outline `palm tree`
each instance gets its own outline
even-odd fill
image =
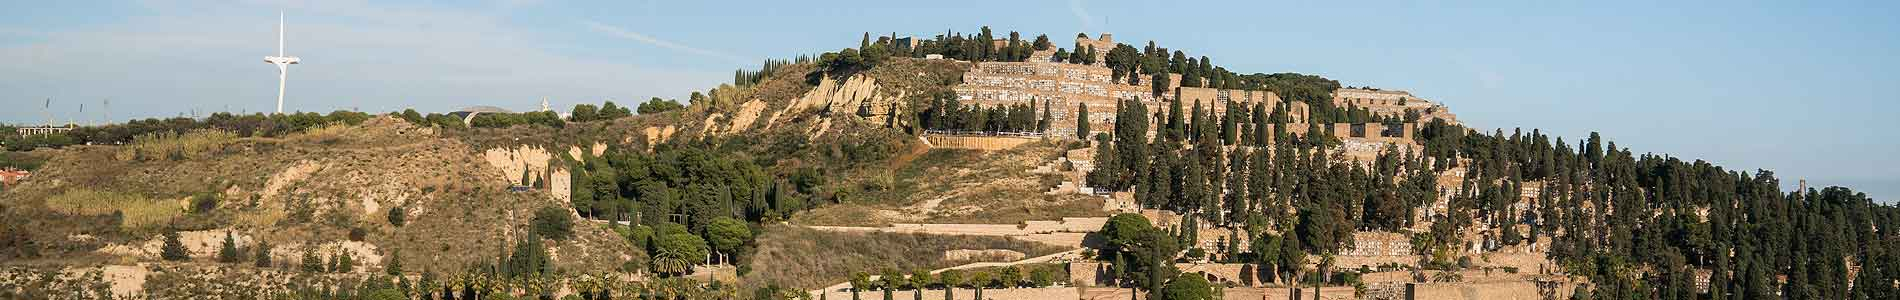
[[[665,277],[675,276],[686,273],[692,262],[682,257],[678,254],[667,249],[659,249],[657,254],[653,257],[651,267],[656,274]]]

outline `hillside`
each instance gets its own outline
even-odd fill
[[[283,138],[184,137],[152,142],[148,144],[190,144],[191,149],[169,157],[134,157],[132,147],[87,146],[66,148],[37,170],[35,181],[0,195],[9,224],[9,264],[78,265],[114,265],[158,260],[162,232],[177,230],[195,260],[211,260],[226,232],[234,234],[240,248],[249,249],[261,242],[270,245],[272,259],[288,269],[305,249],[313,249],[326,258],[347,250],[363,269],[380,269],[388,255],[401,252],[405,266],[430,266],[444,271],[490,264],[527,230],[532,212],[541,207],[569,207],[544,188],[511,193],[509,186],[521,173],[505,171],[507,162],[486,160],[482,151],[428,128],[418,128],[395,119],[377,118],[356,126],[330,126]],[[573,239],[547,242],[558,268],[589,272],[613,270],[640,255],[610,231],[596,226],[576,226]],[[406,222],[402,227],[390,224],[389,211],[400,208]]]
[[[0,299],[64,290],[160,298],[356,297],[379,292],[540,297],[611,294],[696,299],[839,297],[871,290],[948,293],[993,289],[993,298],[1169,298],[1282,298],[1307,288],[1328,298],[1396,299],[1411,291],[1432,298],[1765,298],[1780,292],[1815,298],[1881,298],[1900,280],[1900,210],[1840,186],[1784,192],[1771,171],[1741,172],[1700,161],[1623,149],[1597,135],[1567,141],[1535,130],[1477,132],[1459,121],[1447,104],[1404,91],[1342,86],[1331,78],[1293,73],[1240,73],[1153,43],[1143,47],[1080,34],[1070,50],[1045,37],[998,39],[985,27],[980,34],[923,40],[865,36],[861,46],[735,72],[735,80],[679,101],[655,98],[636,107],[577,105],[566,118],[554,111],[461,115],[407,111],[374,116],[357,112],[144,120],[34,139],[0,159],[32,167],[33,177],[0,193]],[[225,257],[226,236],[241,258]]]

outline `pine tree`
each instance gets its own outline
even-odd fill
[[[163,245],[161,249],[161,258],[170,261],[183,261],[189,259],[189,254],[187,250],[180,240],[179,233],[174,230],[163,233]]]
[[[260,239],[253,245],[254,255],[253,261],[256,268],[268,268],[272,266],[272,263],[270,253],[271,246],[266,242]]]
[[[218,253],[218,261],[224,263],[234,263],[239,262],[240,258],[234,238],[234,233],[227,231],[227,235],[223,241],[219,252]]]
[[[355,264],[352,255],[347,251],[340,251],[341,253],[337,263],[337,268],[336,272],[341,273],[353,273]]]
[[[303,254],[301,260],[301,271],[308,273],[320,273],[326,270],[324,261],[314,248],[306,246],[305,252]]]
[[[401,276],[403,272],[400,255],[400,249],[393,250],[385,263],[385,273],[394,276]]]

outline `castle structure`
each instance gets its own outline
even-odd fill
[[[1301,137],[1316,129],[1346,140],[1346,152],[1374,154],[1391,144],[1405,148],[1414,144],[1411,140],[1420,125],[1435,119],[1443,119],[1456,124],[1455,116],[1443,105],[1406,92],[1361,88],[1347,88],[1334,91],[1335,106],[1363,108],[1382,116],[1404,116],[1411,112],[1420,117],[1417,121],[1400,124],[1310,124],[1312,113],[1307,103],[1286,100],[1271,91],[1190,87],[1180,87],[1180,74],[1168,74],[1171,79],[1160,95],[1156,95],[1150,81],[1144,78],[1129,85],[1127,78],[1115,81],[1102,56],[1116,45],[1111,34],[1103,33],[1097,39],[1079,35],[1074,41],[1084,47],[1094,46],[1098,57],[1095,64],[1058,63],[1054,57],[1055,48],[1036,51],[1024,62],[975,62],[963,78],[963,83],[953,88],[961,104],[990,106],[1027,104],[1036,106],[1039,111],[1047,107],[1051,120],[1048,135],[1072,137],[1077,130],[1078,105],[1085,105],[1092,132],[1109,132],[1113,130],[1118,102],[1129,100],[1145,105],[1150,113],[1165,113],[1172,99],[1181,99],[1185,109],[1197,104],[1215,116],[1225,115],[1228,103],[1250,108],[1263,103],[1271,109],[1284,108],[1288,119],[1284,131]],[[1161,128],[1157,123],[1149,128]]]

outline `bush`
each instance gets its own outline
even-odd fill
[[[199,214],[208,213],[216,209],[219,205],[220,197],[214,193],[199,193],[191,198],[192,208],[191,212]]]
[[[1034,287],[1048,287],[1053,285],[1057,279],[1057,275],[1052,267],[1037,267],[1030,275],[1030,281]]]
[[[390,209],[387,214],[387,220],[392,226],[401,227],[406,224],[406,206],[397,206]]]
[[[568,210],[552,206],[547,206],[536,211],[531,221],[534,233],[541,236],[556,240],[564,240],[572,236],[573,221]]]
[[[354,227],[349,230],[348,237],[350,241],[357,241],[359,242],[365,239],[367,234],[366,230],[360,227]]]

